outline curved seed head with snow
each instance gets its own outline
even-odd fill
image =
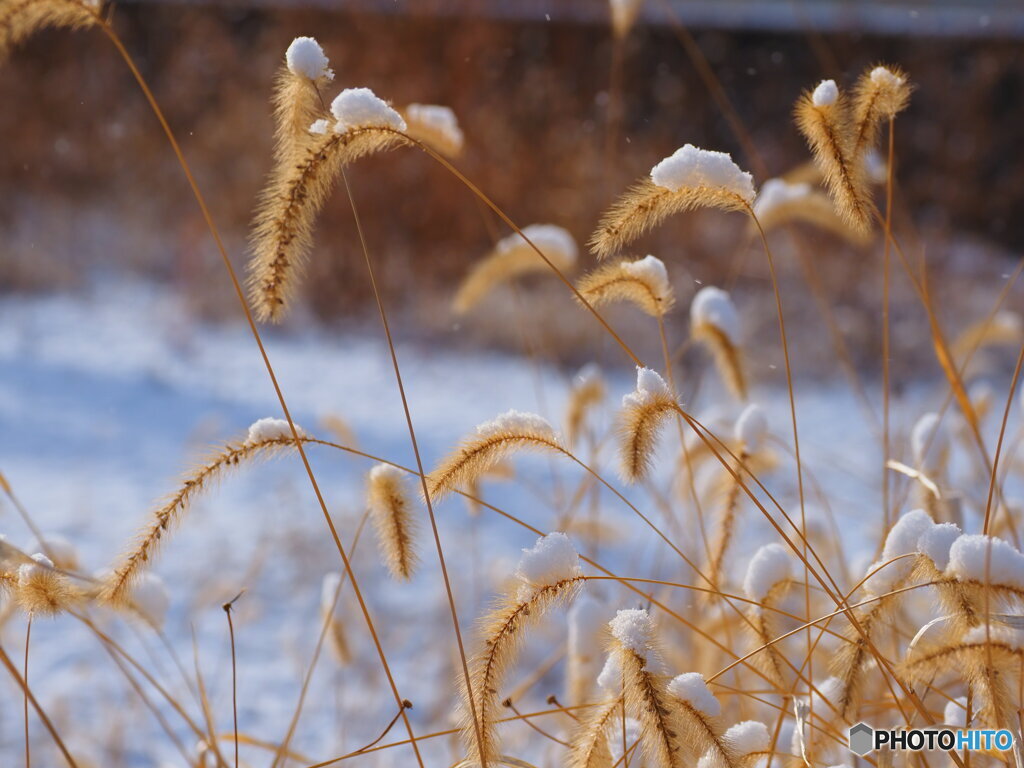
[[[928,558],[939,572],[945,571],[948,565],[952,546],[962,533],[959,527],[953,523],[940,523],[925,530],[918,540],[917,549],[920,554]]]
[[[583,298],[593,306],[598,306],[615,301],[625,301],[633,304],[652,317],[662,317],[673,307],[674,296],[664,263],[651,254],[635,261],[624,260],[603,265],[584,276],[577,285],[577,289]]]
[[[747,390],[743,359],[740,349],[740,319],[735,305],[727,292],[716,287],[706,286],[696,294],[690,306],[691,336],[709,349],[714,356],[720,374],[735,396],[741,400],[746,399]]]
[[[253,444],[271,441],[284,441],[293,439],[292,431],[287,420],[269,417],[257,420],[248,428],[246,443]],[[305,432],[296,424],[296,430],[301,438]]]
[[[439,498],[459,488],[468,487],[482,475],[510,454],[522,450],[532,450],[564,452],[560,439],[551,424],[539,415],[511,410],[494,419],[479,425],[474,434],[465,439],[457,449],[441,462],[428,478],[428,490],[432,498]]]
[[[748,567],[743,584],[744,592],[749,599],[759,603],[764,601],[767,596],[776,585],[789,581],[793,578],[793,559],[789,549],[781,543],[771,543],[760,548],[752,558]]]
[[[564,533],[554,532],[542,537],[531,548],[523,549],[516,576],[522,583],[522,590],[529,592],[556,585],[562,582],[580,578],[582,574],[579,557],[572,543]]]
[[[735,437],[745,453],[752,454],[758,451],[768,431],[767,418],[763,409],[758,405],[753,403],[746,406],[737,420],[735,427]]]
[[[650,176],[655,185],[673,191],[678,191],[685,188],[705,188],[733,195],[749,204],[753,203],[755,197],[752,176],[738,167],[728,153],[700,149],[690,144],[686,144],[670,156],[664,159],[652,168]]]
[[[439,152],[450,157],[456,157],[461,153],[464,143],[464,135],[458,123],[457,117],[451,108],[439,105],[413,103],[408,105],[404,110],[407,126],[406,133],[412,138],[422,142]]]
[[[618,417],[618,428],[617,432],[620,460],[620,470],[626,482],[635,482],[648,474],[653,459],[661,426],[677,410],[676,400],[664,379],[654,370],[643,367],[637,367],[637,389],[623,397],[621,410]]]
[[[670,695],[699,712],[710,717],[718,717],[721,713],[721,705],[717,699],[708,687],[702,674],[695,672],[691,672],[678,675],[669,682],[667,689]]]

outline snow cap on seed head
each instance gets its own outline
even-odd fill
[[[708,687],[702,674],[695,672],[691,672],[678,675],[669,682],[667,689],[669,694],[687,704],[698,711],[710,717],[718,717],[721,713],[721,705]]]
[[[738,312],[729,294],[722,289],[712,286],[706,286],[697,293],[692,301],[690,309],[691,324],[695,326],[708,325],[715,327],[734,344],[738,344],[740,332],[740,324]]]
[[[622,404],[624,408],[632,406],[641,407],[655,400],[663,398],[672,398],[671,390],[659,373],[649,368],[637,366],[637,382],[636,389],[623,397]]]
[[[839,94],[838,87],[835,80],[828,79],[820,82],[812,94],[812,103],[818,107],[834,105],[838,100]]]
[[[582,576],[579,557],[569,538],[562,532],[553,532],[538,539],[533,547],[523,549],[516,576],[522,582],[524,587],[531,591]]]
[[[314,38],[302,36],[294,39],[286,51],[286,66],[292,74],[314,80],[322,78],[333,80],[334,74],[329,67],[329,61],[322,48]]]
[[[962,580],[1003,585],[1024,590],[1024,555],[1005,540],[979,534],[960,536],[950,548],[946,574]]]
[[[383,100],[376,96],[370,88],[350,88],[342,91],[331,103],[331,112],[336,120],[335,131],[341,133],[357,128],[372,127],[389,128],[400,131],[405,131],[407,126],[402,116]]]
[[[744,592],[748,598],[758,603],[762,602],[775,585],[791,579],[793,574],[793,562],[788,549],[780,543],[771,543],[760,548],[751,559],[743,584]]]
[[[919,538],[917,548],[920,553],[928,557],[933,563],[937,570],[944,571],[948,565],[952,545],[961,535],[961,529],[954,523],[941,523],[933,526],[926,530]]]
[[[686,144],[670,156],[664,159],[652,168],[650,176],[655,185],[674,191],[686,188],[705,188],[721,190],[738,196],[748,203],[753,203],[755,196],[752,175],[741,170],[727,153],[706,150],[698,148],[691,144]]]
[[[609,627],[614,638],[625,648],[632,651],[642,657],[646,657],[651,649],[654,633],[653,623],[647,611],[642,609],[627,609],[618,611],[616,615],[609,623]]]
[[[767,420],[764,411],[759,405],[752,403],[744,408],[735,425],[735,438],[749,454],[757,451],[768,430]]]

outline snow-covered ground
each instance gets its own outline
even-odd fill
[[[86,573],[111,566],[162,496],[175,489],[179,476],[214,443],[240,437],[252,421],[281,412],[253,340],[243,325],[204,326],[193,321],[181,299],[147,284],[130,283],[90,290],[87,295],[2,299],[0,308],[0,469],[41,528],[75,542]],[[278,742],[286,731],[317,636],[321,577],[341,565],[299,460],[291,454],[233,472],[195,503],[153,567],[169,586],[172,606],[165,630],[169,642],[191,675],[195,663],[201,668],[219,732],[231,729],[230,670],[227,627],[221,604],[245,588],[236,610],[240,730],[256,738]],[[32,634],[30,677],[33,688],[76,754],[106,765],[111,745],[129,767],[180,765],[183,760],[93,634],[69,617],[36,621]],[[335,413],[349,423],[364,451],[414,467],[403,411],[382,334],[349,335],[319,330],[298,334],[267,333],[267,348],[297,423],[317,433],[322,417]],[[424,521],[420,572],[410,584],[393,583],[379,563],[368,531],[353,560],[402,695],[416,703],[409,717],[419,733],[445,726],[454,700],[453,638],[435,550]],[[471,356],[402,344],[397,349],[423,457],[428,469],[476,424],[510,408],[537,411],[535,371],[520,358],[482,354]],[[799,413],[812,517],[822,518],[823,498],[850,540],[877,532],[879,462],[868,422],[843,386],[799,382]],[[346,595],[347,629],[359,662],[341,669],[327,653],[319,662],[293,746],[311,759],[324,760],[370,742],[394,714],[394,705],[356,603]],[[536,536],[492,512],[473,519],[459,499],[438,505],[440,530],[466,634],[489,597],[488,585],[513,571],[520,551]],[[485,498],[542,530],[550,530],[559,511],[550,503],[564,484],[580,482],[581,471],[558,463],[558,482],[546,458],[517,459],[519,480],[484,484]],[[313,466],[344,541],[350,542],[363,507],[363,477],[372,462],[311,447]],[[625,543],[599,557],[607,565],[692,581],[692,575],[608,494],[601,503]],[[199,723],[202,713],[155,637],[99,610],[91,614],[162,680]],[[15,688],[5,674],[0,685],[0,763],[11,764],[21,748],[21,715]],[[552,368],[540,373],[549,417],[558,424],[569,374]],[[766,405],[773,434],[788,440],[788,402],[782,392],[755,392]],[[24,618],[14,613],[0,630],[3,647],[16,659],[23,650]],[[0,505],[0,531],[24,547],[31,536],[7,503]],[[559,666],[532,687],[526,708],[540,709],[547,694],[561,690]],[[546,658],[564,635],[564,618],[538,634],[537,658]],[[411,754],[403,746],[352,763],[409,766]],[[792,464],[784,460],[770,486],[794,506]],[[152,688],[143,686],[190,750],[196,741]],[[633,372],[626,365],[609,374],[612,401],[633,388]],[[771,541],[767,525],[749,508],[744,537]],[[44,763],[57,765],[39,723],[33,723]],[[450,757],[451,736],[426,746],[441,761]],[[611,457],[605,456],[599,469],[618,485]],[[697,541],[686,539],[679,546],[699,558]],[[252,750],[254,764],[267,764],[267,755]],[[626,495],[644,505],[644,494],[630,489]],[[400,724],[386,738],[405,738]]]

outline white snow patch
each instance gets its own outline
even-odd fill
[[[621,267],[624,272],[649,286],[658,300],[664,301],[668,299],[671,293],[671,287],[664,262],[652,255],[648,255],[641,259],[630,262],[624,262]]]
[[[779,543],[771,543],[760,548],[751,559],[743,584],[744,591],[748,598],[757,602],[763,601],[769,592],[776,584],[792,578],[793,561],[788,548]]]
[[[407,126],[402,116],[386,102],[378,97],[368,88],[350,88],[342,91],[332,102],[331,111],[336,120],[335,131],[341,133],[357,128],[368,127],[383,127],[405,132]]]
[[[538,539],[533,547],[523,550],[516,575],[525,585],[534,590],[547,586],[551,586],[567,580],[580,577],[582,573],[578,554],[567,536],[560,532],[553,532]]]
[[[754,202],[755,194],[751,174],[743,171],[737,166],[728,153],[704,150],[687,143],[653,167],[650,174],[652,181],[658,186],[674,191],[686,188],[696,188],[703,187],[723,190],[737,195],[749,203]]]
[[[710,325],[720,330],[733,344],[737,344],[740,334],[740,324],[738,312],[728,292],[713,286],[706,286],[697,293],[691,303],[690,312],[692,326]]]
[[[614,638],[624,647],[643,657],[649,652],[653,636],[653,624],[647,611],[642,609],[627,609],[618,611],[616,615],[609,623],[609,627]]]
[[[838,101],[839,93],[838,86],[834,80],[829,79],[821,81],[812,94],[812,103],[817,107],[834,105]]]
[[[719,702],[708,687],[702,674],[695,672],[691,672],[678,675],[669,682],[667,689],[669,694],[686,703],[707,716],[716,717],[721,714],[721,707]]]
[[[1024,555],[1004,540],[979,534],[960,536],[951,546],[946,573],[959,579],[971,581],[982,582],[1019,588],[1024,588]]]
[[[289,46],[286,52],[286,65],[293,74],[315,80],[322,78],[332,80],[334,75],[329,66],[329,61],[322,48],[313,37],[296,37]]]

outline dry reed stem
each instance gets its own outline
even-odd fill
[[[658,186],[648,177],[639,181],[608,209],[601,219],[596,230],[588,243],[593,253],[602,259],[613,255],[672,215],[704,207],[743,212],[748,211],[748,203],[740,196],[719,188],[703,187],[685,187],[675,191]]]

